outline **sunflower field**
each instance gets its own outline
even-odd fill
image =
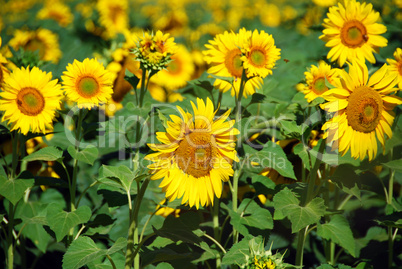
[[[343,269],[402,268],[402,43],[402,0],[122,0],[0,0],[0,268],[120,269],[225,268],[270,269],[293,268]]]

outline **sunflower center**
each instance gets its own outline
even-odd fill
[[[24,48],[25,50],[34,51],[32,52],[39,51],[39,57],[42,58],[43,58],[44,54],[45,54],[46,48],[42,41],[41,41],[36,38],[34,38],[27,42],[27,43]]]
[[[366,43],[368,39],[366,27],[359,21],[355,20],[352,20],[345,23],[341,30],[341,40],[344,45],[349,47],[351,48],[360,47]]]
[[[17,100],[16,98],[17,105],[20,111],[24,114],[29,116],[33,116],[37,115],[43,111],[45,104],[45,100],[43,96],[37,89],[28,87],[26,88],[22,88],[17,95]]]
[[[254,66],[258,66],[259,67],[264,66],[264,65],[266,61],[266,58],[265,54],[260,50],[256,49],[252,51],[250,55],[251,62]]]
[[[3,73],[2,66],[0,63],[0,83],[2,83],[3,79]]]
[[[349,103],[346,109],[346,113],[349,125],[355,130],[362,132],[367,133],[371,132],[375,130],[380,120],[383,108],[383,102],[381,97],[379,93],[372,89],[366,86],[362,86],[354,91],[349,97],[348,100]]]
[[[313,91],[318,94],[322,94],[324,92],[328,90],[328,89],[325,83],[325,78],[323,77],[318,77],[314,82],[313,87]]]
[[[115,6],[111,6],[110,9],[110,17],[113,23],[117,23],[119,17],[122,16],[123,10],[121,7],[122,6]]]
[[[241,59],[241,51],[238,49],[234,49],[227,53],[227,54],[225,58],[225,65],[229,72],[233,77],[240,77],[242,76],[243,66],[243,62]]]
[[[175,153],[177,163],[180,169],[185,173],[191,175],[196,178],[207,176],[213,167],[213,159],[216,155],[217,150],[215,144],[214,138],[208,133],[203,130],[196,130],[186,135],[184,139],[180,142],[179,146]]]
[[[98,93],[99,89],[99,85],[97,81],[92,77],[82,77],[78,82],[77,88],[78,92],[82,97],[89,98],[94,96]]]

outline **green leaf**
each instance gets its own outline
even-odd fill
[[[305,168],[307,168],[309,171],[310,169],[310,160],[309,155],[307,149],[303,143],[298,143],[293,149],[294,153],[300,157]]]
[[[331,180],[334,182],[347,193],[353,195],[359,199],[360,201],[361,199],[361,194],[359,186],[360,186],[360,180],[361,182],[359,175],[357,175],[355,171],[356,169],[352,166],[348,164],[343,164],[338,166],[334,173],[331,177]]]
[[[135,89],[136,89],[140,80],[137,76],[133,75],[134,76],[125,76],[124,79],[130,83],[134,90]]]
[[[104,165],[100,168],[99,173],[101,178],[116,178],[120,180],[121,184],[126,191],[126,192],[130,192],[131,185],[135,177],[135,176],[134,172],[130,170],[127,166],[121,165],[117,167],[115,166],[110,166]]]
[[[163,126],[163,127],[168,128],[167,122],[168,120],[166,116],[158,109],[157,112],[158,110],[158,116],[161,121],[161,122]]]
[[[255,103],[263,103],[265,98],[266,98],[266,95],[258,93],[254,93],[252,96],[250,103],[249,102],[248,106]]]
[[[339,245],[349,252],[353,257],[356,257],[355,245],[355,241],[351,230],[348,222],[344,216],[338,214],[332,216],[330,222],[323,224],[318,224],[317,229],[317,235],[322,237],[335,243]]]
[[[280,174],[285,177],[296,179],[294,172],[292,163],[287,159],[286,155],[281,147],[269,140],[268,143],[264,145],[263,149],[252,154],[246,154],[246,158],[243,167],[247,171],[259,174],[263,168],[272,168],[276,170]],[[258,165],[253,165],[250,163],[258,163]]]
[[[389,215],[379,217],[377,220],[374,220],[380,225],[397,228],[402,229],[402,212],[395,212]]]
[[[158,230],[154,229],[154,232],[159,236],[168,238],[175,242],[181,241],[194,244],[198,244],[202,241],[193,231],[198,229],[199,217],[197,214],[190,212],[180,216],[180,218],[176,218],[170,215],[166,218],[161,229]]]
[[[124,248],[127,244],[127,239],[120,237],[122,238],[117,239],[113,246],[108,249],[100,249],[90,237],[82,236],[72,242],[72,243],[65,254],[63,258],[63,269],[76,269],[80,268],[89,263],[101,257],[112,254]]]
[[[18,178],[14,179],[9,179],[3,175],[0,175],[0,194],[4,196],[7,199],[14,205],[22,198],[26,190],[33,186],[34,184],[34,179],[32,178],[31,177],[30,173],[24,172],[20,174]]]
[[[273,228],[273,221],[272,216],[268,209],[263,208],[258,205],[255,201],[248,199],[244,199],[239,206],[238,211],[239,212],[229,211],[230,218],[231,216],[230,222],[234,227],[238,231],[245,236],[249,234],[256,235],[260,234],[265,233],[264,236],[268,237],[270,235],[266,233]]]
[[[80,151],[75,148],[75,147],[71,145],[67,149],[68,153],[70,154],[72,158],[76,159],[79,161],[86,163],[90,165],[94,165],[93,164],[98,157],[98,150],[97,148],[93,146],[89,146],[86,148]]]
[[[174,269],[173,266],[168,263],[164,262],[160,263],[156,266],[156,268],[154,269]]]
[[[299,200],[292,191],[287,188],[285,188],[275,195],[273,199],[275,211],[276,210],[280,211],[284,216],[288,217],[292,224],[292,233],[298,232],[300,230],[311,224],[317,223],[324,214],[326,209],[322,198],[317,197],[312,200],[305,206],[299,206],[300,201]],[[275,215],[273,219],[276,219]]]
[[[383,163],[383,165],[393,170],[400,172],[402,172],[402,159],[397,159],[399,160],[395,160],[385,163]]]
[[[26,162],[39,160],[44,161],[57,161],[61,159],[63,154],[63,151],[55,147],[50,147],[50,146],[38,150],[23,158],[23,161],[28,161]]]
[[[298,124],[294,121],[280,121],[280,124],[282,128],[283,133],[288,136],[298,138],[300,138],[308,126],[306,125],[296,125]]]
[[[263,241],[261,237],[253,237],[249,235],[244,238],[239,242],[233,245],[230,249],[224,256],[222,260],[222,264],[231,265],[241,265],[246,263],[251,256],[250,249],[250,245],[256,245],[263,244]]]
[[[73,228],[79,224],[85,223],[90,219],[91,215],[91,209],[87,206],[82,206],[72,212],[67,212],[62,210],[61,206],[55,203],[53,203],[48,206],[47,213],[47,220],[51,229],[55,232],[56,236],[57,242],[60,242],[69,232]]]

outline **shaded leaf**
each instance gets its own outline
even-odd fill
[[[393,170],[400,172],[402,172],[402,159],[397,159],[399,160],[393,160],[389,162],[385,163],[383,163],[383,165]]]
[[[9,179],[6,177],[2,175],[0,175],[0,194],[4,196],[7,199],[14,205],[22,198],[26,190],[34,185],[34,179],[32,178],[31,177],[30,173],[24,172],[20,174],[18,178],[14,179]]]
[[[244,238],[239,242],[233,245],[230,249],[224,256],[222,260],[222,264],[231,265],[235,265],[233,264],[240,265],[245,264],[248,260],[250,253],[250,244],[254,244],[260,245],[258,244],[263,244],[263,241],[261,237],[253,237],[249,235]]]

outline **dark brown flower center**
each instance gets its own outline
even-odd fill
[[[343,44],[348,47],[353,48],[360,47],[365,44],[368,40],[368,37],[366,28],[360,21],[354,20],[352,20],[345,23],[341,30],[340,37]]]
[[[37,89],[28,87],[26,88],[22,88],[17,95],[17,97],[16,102],[19,109],[23,114],[30,116],[35,116],[39,114],[43,111],[45,104],[45,100],[43,96]]]

